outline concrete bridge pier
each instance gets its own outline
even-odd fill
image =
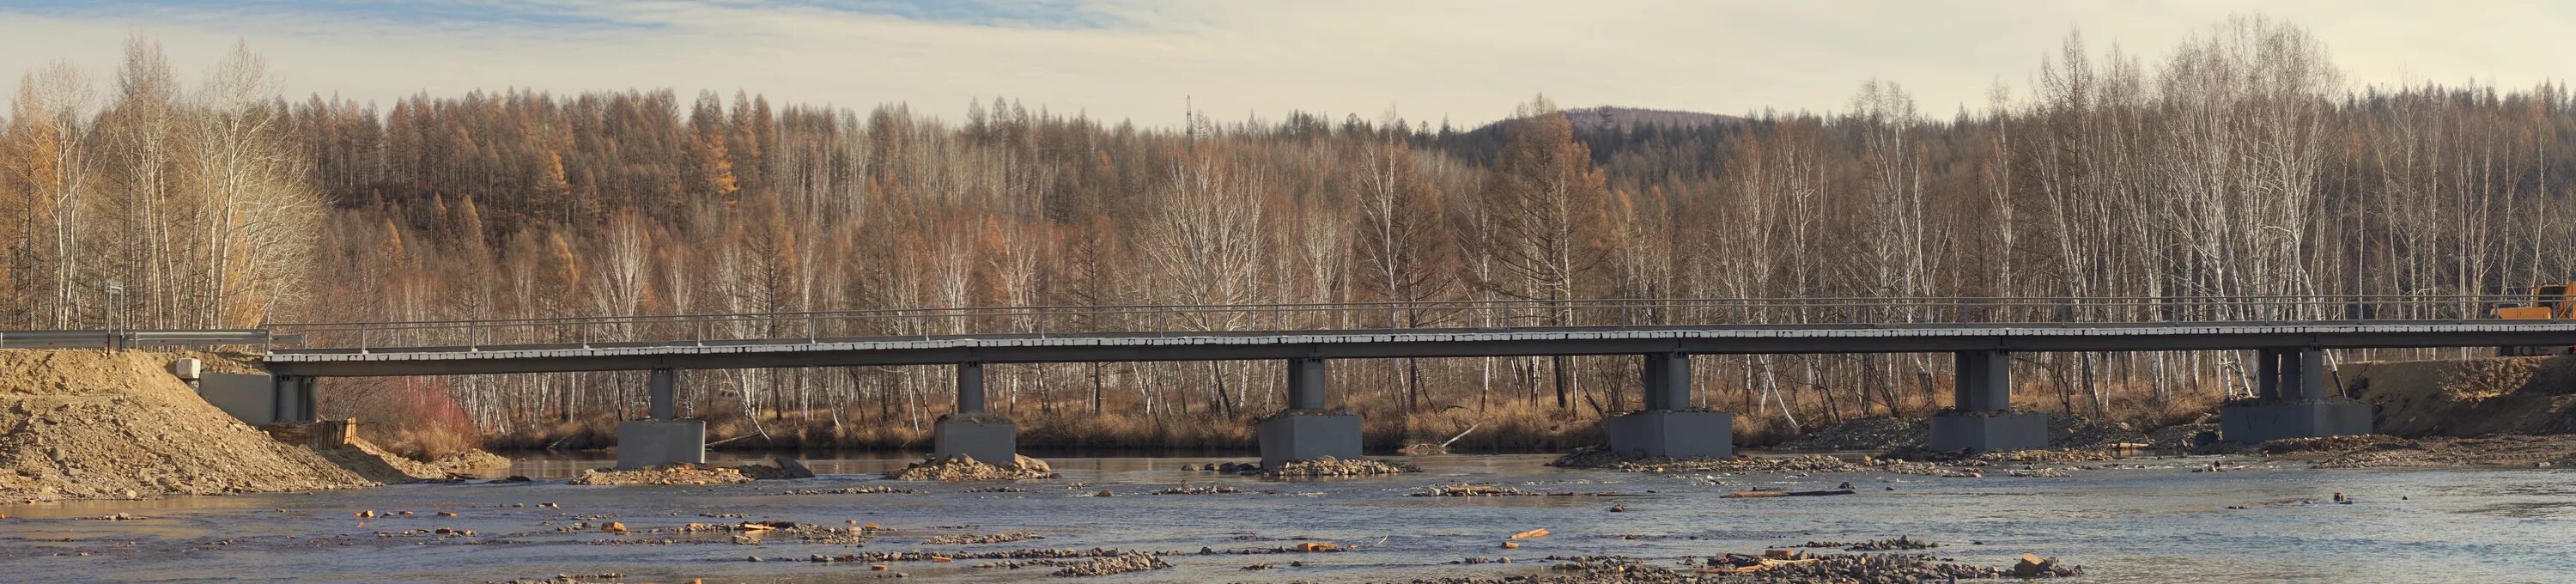
[[[2010,354],[2004,351],[1983,350],[1955,352],[1954,406],[1931,418],[1927,448],[1938,451],[1964,451],[1979,453],[2047,448],[2048,444],[2047,415],[2039,412],[2013,412],[2010,401]]]
[[[1618,455],[1636,458],[1724,458],[1733,456],[1731,414],[1692,408],[1690,387],[1692,372],[1689,354],[1657,353],[1643,355],[1644,408],[1640,411],[1610,418],[1604,421],[1611,451]]]
[[[278,423],[290,422],[309,423],[319,421],[317,404],[316,377],[279,375],[271,377],[272,398],[270,404],[272,409],[270,421]]]
[[[649,419],[622,421],[618,427],[617,450],[617,469],[631,469],[677,463],[701,464],[705,461],[705,424],[703,420],[676,418],[676,395],[677,373],[673,368],[652,369],[648,375]]]
[[[963,455],[984,463],[1004,466],[1016,464],[1016,425],[1004,416],[987,413],[983,363],[961,363],[956,366],[957,411],[936,420],[934,431],[934,455],[941,458]]]
[[[1362,454],[1362,418],[1359,414],[1328,410],[1326,388],[1327,371],[1324,359],[1300,357],[1286,360],[1287,408],[1256,423],[1256,434],[1264,468],[1278,468],[1286,462],[1318,459],[1327,456],[1344,460],[1360,458]]]
[[[2257,351],[2256,398],[2221,407],[2220,439],[2250,444],[2280,439],[2372,433],[2372,405],[2331,394],[2326,387],[2331,372],[2326,368],[2324,351],[2317,347],[2288,349],[2262,349]]]

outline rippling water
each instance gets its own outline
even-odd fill
[[[1272,546],[1299,537],[1358,544],[1363,551],[1335,554],[1174,556],[1176,568],[1081,581],[1358,581],[1528,573],[1550,554],[1615,554],[1667,560],[1825,540],[1853,541],[1908,536],[1941,542],[1940,556],[2000,567],[2027,551],[2089,568],[2081,582],[2576,582],[2576,473],[2562,470],[2312,470],[2280,468],[2221,473],[2188,472],[2206,459],[2132,460],[2155,468],[2082,471],[2073,478],[1948,479],[1867,473],[1785,477],[1674,477],[1543,467],[1547,455],[1413,457],[1427,472],[1399,477],[1282,482],[1180,471],[1204,458],[1069,458],[1052,460],[1065,480],[1023,483],[1027,493],[963,493],[967,485],[888,482],[873,477],[904,462],[891,456],[811,461],[821,479],[704,487],[585,487],[562,484],[408,485],[360,491],[0,506],[0,581],[477,581],[615,572],[632,581],[834,582],[876,575],[864,564],[743,561],[865,551],[1092,548],[1181,551]],[[791,544],[594,545],[643,537],[550,531],[581,516],[610,516],[636,530],[712,521],[700,513],[838,525],[872,521],[894,531],[860,547]],[[1407,498],[1430,485],[1461,483],[1506,484],[1533,491],[1615,492],[1633,497]],[[1061,581],[1041,569],[968,571],[960,562],[898,564],[911,577],[962,581]],[[1816,490],[1849,481],[1862,489],[1854,496],[1722,500],[1717,495],[1755,485]],[[477,545],[374,534],[433,527],[470,529],[527,543]],[[990,545],[924,547],[922,536],[1033,530],[1047,539]],[[605,460],[521,460],[518,473],[560,478]],[[922,494],[783,495],[782,491],[873,485],[911,486]],[[1234,485],[1247,494],[1144,495],[1180,483]],[[1512,551],[1497,547],[1509,534],[1541,526],[1555,533]],[[416,516],[356,520],[358,510],[415,510]],[[1514,564],[1449,565],[1468,556],[1515,558]],[[119,512],[151,517],[137,522],[75,519]],[[2318,504],[2337,492],[2352,494],[2358,505]],[[1244,571],[1254,563],[1276,563],[1278,570]],[[1105,487],[1123,496],[1089,497]]]

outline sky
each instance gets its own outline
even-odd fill
[[[1499,118],[1541,92],[1563,107],[1609,105],[1738,114],[1769,108],[1826,112],[1844,107],[1861,84],[1873,78],[1901,84],[1930,116],[1983,107],[1994,84],[2026,89],[2040,62],[2078,29],[2097,52],[2115,44],[2152,62],[2233,14],[2258,12],[2307,27],[2322,40],[2353,86],[2481,82],[2516,88],[2570,77],[2565,39],[2576,38],[2576,2],[2508,0],[2038,1],[2007,0],[1533,1],[1310,0],[1294,2],[1191,0],[470,0],[430,3],[351,0],[0,0],[0,74],[69,59],[91,73],[104,93],[127,36],[140,32],[163,43],[181,77],[192,82],[238,41],[268,58],[287,96],[332,95],[383,104],[407,95],[527,88],[557,93],[634,88],[763,93],[775,103],[829,104],[861,108],[902,101],[915,111],[960,120],[968,102],[1015,97],[1030,107],[1152,126],[1177,126],[1188,103],[1220,120],[1277,119],[1294,110],[1374,118],[1392,108],[1413,121],[1452,120],[1463,128]],[[20,81],[8,74],[0,82],[13,96]]]

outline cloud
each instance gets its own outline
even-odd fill
[[[1907,86],[1932,116],[1984,105],[1987,88],[1998,81],[2018,87],[2074,27],[2101,48],[2115,42],[2150,60],[2230,13],[2258,9],[2314,29],[2357,83],[2489,80],[2517,87],[2565,75],[2552,44],[2576,34],[2568,8],[2536,1],[2442,4],[2351,2],[1785,2],[1444,2],[1329,0],[1271,3],[1170,0],[714,0],[477,2],[425,5],[324,0],[267,0],[216,6],[170,0],[112,0],[102,4],[36,0],[0,9],[0,69],[29,70],[55,58],[72,59],[106,82],[127,33],[138,30],[164,42],[181,73],[202,71],[238,38],[269,57],[292,97],[319,93],[382,102],[418,92],[442,95],[517,87],[558,92],[638,88],[761,92],[778,101],[855,106],[906,101],[918,110],[955,118],[970,99],[1019,98],[1031,106],[1161,126],[1180,122],[1184,97],[1222,119],[1256,113],[1274,119],[1292,109],[1372,116],[1392,105],[1414,120],[1450,117],[1463,126],[1495,119],[1542,90],[1568,106],[1603,104],[1735,113],[1765,108],[1827,110],[1841,107],[1861,82],[1875,77]]]

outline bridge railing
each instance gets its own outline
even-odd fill
[[[1538,327],[1822,324],[1881,325],[1916,323],[2186,323],[2191,322],[2463,320],[2490,318],[2491,309],[2527,301],[2514,296],[2364,296],[1843,298],[1741,298],[1427,301],[1229,305],[984,306],[714,314],[630,315],[463,320],[269,324],[261,329],[296,342],[283,348],[478,347],[496,345],[773,341],[804,339],[1021,335],[1040,336],[1119,333],[1176,335],[1250,331],[1425,329],[1509,329]]]
[[[268,346],[277,341],[268,329],[241,329],[237,330],[42,330],[0,331],[0,347],[13,349],[88,348],[122,349],[129,348]]]

